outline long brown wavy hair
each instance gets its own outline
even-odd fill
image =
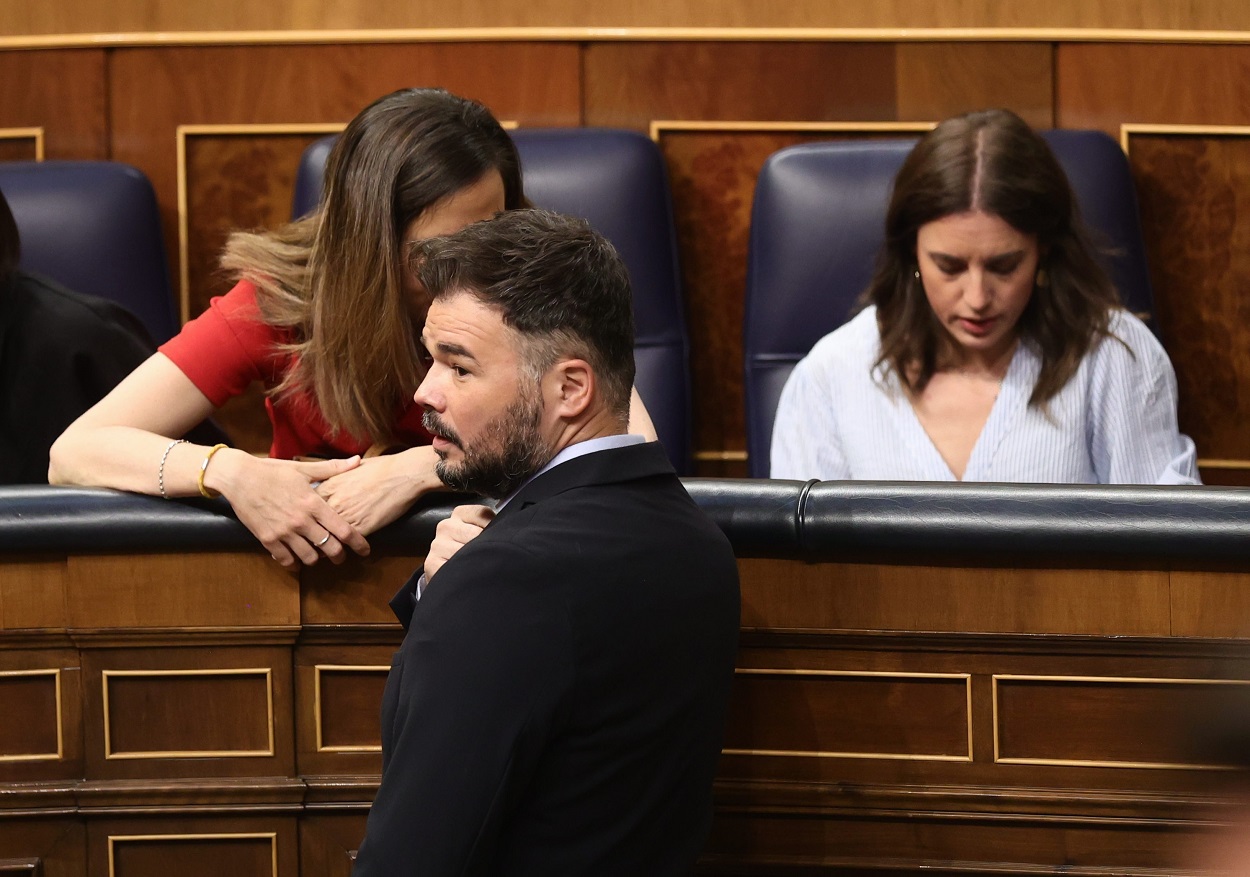
[[[924,224],[952,215],[974,210],[997,216],[1021,233],[1035,235],[1048,281],[1037,285],[1017,325],[1018,334],[1035,345],[1043,362],[1029,404],[1044,407],[1074,375],[1084,355],[1108,334],[1110,311],[1121,304],[1116,289],[1098,261],[1068,179],[1045,141],[1014,113],[996,108],[949,118],[919,140],[896,175],[886,219],[885,240],[873,279],[862,300],[876,305],[882,351],[874,368],[892,370],[912,395],[922,392],[935,372],[946,336],[929,305],[917,272],[917,233]]]
[[[396,416],[425,375],[419,352],[420,325],[415,325],[403,284],[405,263],[401,248],[406,229],[429,207],[475,183],[494,169],[503,177],[506,210],[525,206],[519,159],[512,140],[485,106],[438,89],[404,89],[377,99],[352,120],[338,138],[328,158],[321,206],[310,215],[269,232],[235,232],[227,242],[221,267],[257,285],[260,314],[268,324],[290,330],[294,340],[288,347],[297,362],[272,393],[312,392],[329,425],[347,434],[383,444],[393,441]]]

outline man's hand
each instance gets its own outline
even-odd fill
[[[480,505],[463,505],[455,508],[450,516],[439,523],[424,564],[424,571],[427,585],[431,582],[436,572],[463,546],[478,536],[494,517],[495,512],[488,507]]]

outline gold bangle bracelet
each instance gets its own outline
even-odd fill
[[[200,494],[205,498],[212,499],[219,497],[220,493],[205,486],[205,477],[208,465],[214,455],[220,450],[228,447],[225,443],[220,443],[215,445],[209,450],[200,467],[197,483]]]

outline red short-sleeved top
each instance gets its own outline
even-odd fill
[[[184,326],[182,331],[159,348],[217,408],[244,391],[253,381],[261,381],[267,391],[278,385],[294,363],[295,357],[279,348],[291,340],[290,331],[270,326],[261,319],[254,284],[242,280],[226,295],[213,298],[207,311]],[[274,431],[270,457],[286,459],[305,456],[333,458],[365,453],[371,442],[333,430],[324,418],[311,392],[283,394],[278,400],[268,396],[265,404]],[[422,409],[409,399],[397,418],[396,439],[402,445],[427,445],[432,439],[421,425]]]

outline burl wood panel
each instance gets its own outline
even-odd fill
[[[1168,636],[1170,629],[1169,582],[1167,572],[1147,570],[1109,570],[895,566],[849,563],[808,564],[787,560],[739,559],[742,588],[742,624],[744,628],[927,631],[1145,636]]]
[[[74,556],[67,560],[67,587],[72,628],[87,630],[155,628],[243,628],[295,626],[299,625],[299,581],[264,554],[187,553],[181,554]]]
[[[729,718],[723,746],[728,751],[794,757],[845,757],[970,760],[970,699],[967,679],[784,671],[765,672],[757,669],[740,669],[735,677]]]
[[[1250,229],[1242,219],[1250,209],[1250,136],[1132,134],[1129,141],[1130,164],[1137,179],[1144,233],[1155,287],[1157,321],[1176,371],[1180,395],[1180,427],[1195,440],[1201,457],[1250,460],[1250,436],[1244,427],[1250,412],[1250,297],[1245,293],[1250,279]]]
[[[290,648],[275,647],[208,647],[200,648],[94,649],[83,653],[87,777],[100,780],[178,777],[282,777],[294,775],[294,708]]]
[[[26,629],[54,629],[67,627],[65,564],[63,560],[46,560],[6,558],[0,578],[0,630],[11,631]]]
[[[105,50],[95,49],[68,49],[62,50],[0,52],[0,127],[43,127],[45,135],[45,157],[51,159],[105,159],[110,157],[108,134]]]
[[[1120,766],[1163,765],[1178,766],[1204,763],[1194,757],[1192,736],[1197,716],[1217,720],[1223,706],[1245,695],[1246,685],[1192,681],[1155,681],[1147,679],[1025,679],[1003,678],[997,680],[997,760]]]
[[[745,452],[742,333],[750,219],[756,180],[764,161],[773,153],[788,146],[824,140],[918,135],[908,134],[829,132],[816,133],[744,131],[698,131],[674,129],[660,131],[660,143],[670,174],[691,340],[692,407],[696,452]],[[745,462],[729,468],[700,460],[697,474],[746,477]]]
[[[254,815],[245,818],[199,817],[136,817],[93,820],[89,827],[88,843],[89,859],[87,874],[91,877],[214,877],[294,877],[299,873],[297,828],[295,818],[276,815]]]
[[[218,260],[231,231],[242,229],[272,229],[290,220],[296,170],[303,150],[326,133],[260,134],[241,127],[235,133],[185,133],[185,168],[188,287],[179,291],[183,316],[190,320],[204,311],[212,297],[226,293],[235,280],[219,270]],[[227,402],[214,418],[228,433],[233,445],[255,453],[268,453],[273,435],[263,403],[263,388],[256,384],[246,393]]]
[[[1050,128],[1054,122],[1053,108],[1054,48],[1052,43],[899,43],[896,50],[898,118],[903,119],[939,120],[973,110],[997,107],[1011,108],[1036,128]]]

